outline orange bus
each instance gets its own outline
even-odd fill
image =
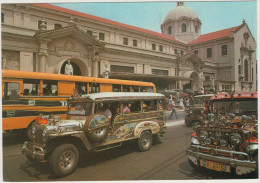
[[[85,94],[103,92],[157,92],[154,83],[125,80],[111,79],[68,75],[44,73],[9,70],[2,70],[2,130],[8,130],[25,129],[35,120],[36,116],[43,115],[53,114],[62,116],[60,117],[65,119],[67,107],[66,99],[74,94]]]

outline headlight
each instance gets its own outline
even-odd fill
[[[241,135],[237,134],[238,133],[234,133],[230,135],[232,136],[230,138],[231,144],[236,145],[237,145],[241,144],[242,140],[242,139]]]
[[[211,145],[212,143],[212,139],[211,138],[207,138],[203,141],[205,145]]]
[[[220,145],[221,146],[227,147],[226,146],[228,145],[228,142],[226,140],[222,139],[219,141]]]
[[[199,137],[203,139],[206,139],[208,135],[207,131],[203,131],[205,130],[199,132]]]
[[[36,137],[36,130],[37,130],[35,126],[34,125],[31,129],[31,131],[30,135],[32,139],[35,139]]]
[[[42,137],[45,138],[46,138],[47,134],[47,132],[46,128],[45,128],[42,133]]]
[[[191,139],[191,144],[199,145],[200,144],[197,138],[193,137]]]

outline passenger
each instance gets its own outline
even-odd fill
[[[130,113],[130,109],[126,104],[123,109],[123,114],[125,114]]]
[[[106,117],[107,117],[107,118],[110,123],[112,116],[112,114],[108,107],[108,104],[104,104],[102,105],[101,103],[101,110],[98,110],[98,112],[102,114]]]

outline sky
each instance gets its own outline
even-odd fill
[[[160,26],[163,22],[165,17],[172,9],[176,7],[176,1],[131,1],[114,1],[95,2],[85,2],[71,3],[51,3],[51,4],[89,14],[104,18],[123,23],[161,33]],[[257,40],[257,14],[256,10],[257,5],[256,1],[198,1],[200,2],[192,1],[184,1],[184,5],[193,9],[197,14],[202,23],[201,34],[212,32],[240,25],[244,18],[252,34]]]

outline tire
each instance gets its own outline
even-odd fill
[[[256,168],[257,166],[255,173],[254,171],[255,177],[259,178],[258,177],[258,153],[257,151],[253,157],[253,161],[256,161]]]
[[[153,139],[152,136],[151,132],[149,131],[144,131],[143,133],[142,131],[140,138],[138,140],[138,145],[139,149],[141,152],[149,150],[151,148]]]
[[[102,127],[92,132],[87,134],[88,137],[91,142],[100,142],[104,141],[107,137],[109,129],[108,131],[108,127]]]
[[[162,142],[161,136],[159,134],[155,134],[154,136],[153,134],[153,144],[161,144]]]
[[[197,170],[199,166],[195,165],[190,159],[188,159],[189,163],[192,168],[196,170],[196,168]]]
[[[54,172],[55,175],[59,177],[63,177],[72,173],[76,168],[78,164],[79,156],[79,152],[77,148],[72,144],[60,144],[52,153],[50,159],[50,164],[51,168]]]
[[[102,114],[97,113],[90,116],[87,120],[84,127],[84,131],[85,131],[88,137],[91,142],[100,142],[104,141],[107,137],[109,130],[109,122],[107,118]],[[97,125],[99,121],[102,121],[105,122],[98,125]],[[92,126],[92,128],[89,127]],[[96,125],[98,126],[95,126]]]
[[[185,123],[187,127],[191,127],[192,125],[192,123],[190,119],[185,119]]]

